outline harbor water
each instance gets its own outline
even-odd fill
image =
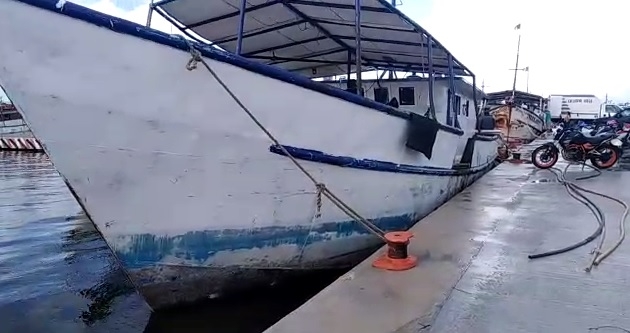
[[[194,306],[153,313],[134,289],[106,244],[73,197],[45,154],[35,154],[0,152],[0,320],[3,332],[199,332],[260,332],[297,307],[344,272],[328,271],[293,282],[289,285],[272,287],[229,300],[208,302]]]

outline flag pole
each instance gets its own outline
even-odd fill
[[[512,97],[516,96],[515,95],[516,86],[517,74],[519,61],[520,51],[521,35],[520,31],[521,25],[520,23],[516,25],[514,29],[519,31],[516,58],[516,63],[514,71],[513,87],[512,92]]]
[[[515,95],[516,83],[518,67],[520,48],[521,36],[520,31],[521,25],[519,22],[514,29],[519,31],[517,48],[516,63],[514,71],[514,76],[512,94],[512,98],[508,106],[508,113],[507,132],[506,141],[508,145],[509,150],[510,138],[510,131],[512,126],[511,121]]]

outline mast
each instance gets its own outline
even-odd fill
[[[513,88],[512,91],[512,98],[514,99],[516,87],[517,75],[519,60],[520,51],[521,35],[520,31],[521,25],[520,23],[515,26],[515,30],[519,30],[516,58],[516,64],[514,70]]]
[[[510,102],[508,105],[508,115],[507,130],[506,141],[509,148],[510,140],[510,131],[512,126],[511,122],[513,107],[515,100],[515,95],[518,67],[520,51],[521,34],[520,31],[521,25],[519,22],[514,29],[519,31],[517,49],[516,60],[516,64],[514,70],[514,77],[513,82],[512,97]]]

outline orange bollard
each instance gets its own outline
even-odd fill
[[[395,232],[390,232],[384,235],[387,242],[387,252],[376,259],[371,265],[376,268],[393,271],[401,271],[408,270],[416,266],[418,262],[418,258],[408,254],[407,250],[410,240],[413,236],[412,232],[404,231],[399,231]]]

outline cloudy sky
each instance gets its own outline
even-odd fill
[[[507,70],[514,67],[516,48],[518,35],[513,26],[522,23],[521,59],[519,67],[530,66],[530,91],[542,95],[557,93],[562,94],[593,93],[603,99],[606,94],[615,101],[630,100],[630,65],[626,62],[629,46],[623,37],[629,29],[627,21],[630,10],[630,0],[603,0],[597,1],[577,0],[418,0],[404,0],[403,9],[431,32],[464,63],[480,77],[485,79],[488,90],[511,89],[513,75]],[[421,13],[419,6],[411,3],[423,3],[432,2],[427,15]],[[524,91],[526,84],[525,75],[521,75],[516,86]]]
[[[630,8],[630,1],[626,0],[452,0],[399,0],[401,10],[425,28],[443,44],[461,61],[477,75],[479,84],[484,81],[486,91],[505,90],[512,88],[513,73],[508,70],[514,68],[518,33],[514,28],[519,22],[522,28],[521,57],[519,67],[530,66],[529,86],[530,92],[546,96],[550,94],[594,94],[603,99],[607,93],[614,102],[630,101],[630,83],[626,83],[630,73],[630,67],[625,61],[629,47],[624,37],[630,26],[626,22]],[[141,23],[146,21],[148,0],[73,0],[78,3],[103,12]],[[158,15],[154,15],[153,27],[168,32],[176,33],[175,29]],[[516,89],[525,90],[527,82],[525,73],[520,71]]]

